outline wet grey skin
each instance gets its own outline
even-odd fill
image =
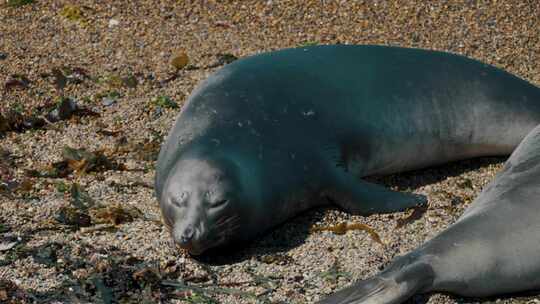
[[[397,211],[426,203],[425,197],[417,194],[397,192],[363,181],[360,177],[399,172],[471,157],[510,154],[526,134],[540,122],[540,89],[525,81],[494,67],[460,56],[441,52],[392,47],[335,45],[289,49],[257,55],[236,61],[222,68],[197,87],[184,106],[161,149],[156,170],[156,193],[165,220],[176,243],[193,254],[200,254],[209,248],[232,243],[244,243],[301,212],[312,207],[332,203],[351,213],[364,215]]]
[[[421,247],[402,257],[397,258],[388,268],[373,278],[359,282],[323,300],[318,304],[393,304],[402,303],[416,293],[440,291],[470,297],[481,297],[535,290],[540,290],[540,125],[529,134],[512,154],[494,180],[488,184],[457,222]]]

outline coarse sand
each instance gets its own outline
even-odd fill
[[[391,187],[428,195],[430,208],[419,220],[397,229],[396,223],[405,213],[363,217],[350,215],[335,209],[316,209],[295,218],[263,237],[223,257],[201,263],[174,248],[166,230],[160,222],[160,212],[152,189],[156,152],[184,102],[197,83],[219,68],[225,61],[266,51],[312,44],[379,44],[441,50],[465,55],[502,68],[536,85],[540,85],[540,1],[201,1],[81,1],[1,0],[0,17],[0,112],[7,114],[11,108],[26,116],[64,96],[99,114],[46,123],[41,129],[7,133],[0,140],[0,184],[13,186],[12,192],[0,190],[0,303],[310,303],[359,279],[375,274],[397,256],[412,250],[444,229],[455,220],[501,167],[504,158],[486,158],[464,161],[433,168],[374,179]],[[94,203],[106,206],[136,207],[141,213],[132,220],[118,220],[119,224],[78,228],[57,223],[60,210],[71,204],[81,193],[70,191],[78,183]],[[84,174],[72,173],[64,177],[28,177],[26,170],[39,169],[61,160],[64,146],[102,152],[129,170],[98,170]],[[496,298],[487,300],[458,298],[447,295],[417,295],[409,303],[540,303],[536,296]],[[365,231],[350,231],[341,236],[328,232],[308,232],[311,226],[346,222],[366,223],[377,232],[385,245],[377,243]],[[26,86],[4,86],[7,81],[23,78]],[[175,64],[182,68],[177,71],[170,60],[179,56]],[[73,76],[74,71],[83,71],[81,77]]]

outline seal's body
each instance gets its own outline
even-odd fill
[[[478,297],[540,289],[540,125],[530,133],[513,153],[506,163],[502,171],[483,191],[457,222],[418,249],[398,259],[384,271],[375,277],[358,283],[333,295],[320,303],[330,304],[361,303],[395,304],[403,302],[415,293],[438,291],[450,292],[458,295]]]
[[[226,242],[248,240],[308,208],[331,201],[350,212],[364,214],[402,210],[425,202],[425,198],[419,195],[396,192],[359,180],[362,176],[398,172],[476,156],[509,154],[529,131],[540,122],[540,89],[506,72],[464,57],[440,52],[379,46],[319,46],[266,53],[236,61],[211,76],[193,92],[183,109],[161,150],[157,165],[156,190],[165,220],[172,229],[173,236],[180,245],[195,253]]]

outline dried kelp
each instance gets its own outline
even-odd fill
[[[376,231],[372,228],[367,225],[360,223],[356,223],[348,224],[344,222],[333,226],[326,226],[312,227],[310,232],[326,231],[330,231],[336,234],[340,235],[344,234],[348,231],[355,230],[359,230],[366,231],[371,237],[374,241],[380,244],[384,245],[380,237]]]

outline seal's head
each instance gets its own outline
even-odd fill
[[[247,197],[244,192],[244,187],[239,177],[239,168],[235,163],[224,158],[196,158],[179,159],[169,174],[160,197],[160,205],[165,224],[169,229],[175,242],[182,248],[194,255],[198,255],[210,248],[246,238],[249,234],[249,226],[254,217]]]

